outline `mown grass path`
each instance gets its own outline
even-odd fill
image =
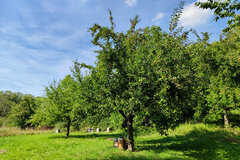
[[[112,141],[106,139],[120,137],[121,133],[101,133],[97,134],[75,133],[71,134],[70,138],[66,139],[64,138],[65,134],[59,134],[49,133],[30,135],[21,135],[4,137],[0,137],[0,159],[7,160],[59,160],[86,159],[90,160],[101,159],[117,160],[126,159],[145,159],[149,160],[154,159],[183,159],[181,160],[190,159],[227,159],[240,160],[240,141],[239,130],[226,130],[215,127],[204,126],[203,124],[191,125],[184,124],[174,131],[170,131],[170,136],[161,136],[158,134],[140,136],[136,138],[136,143],[137,151],[133,153],[117,149],[112,147]]]

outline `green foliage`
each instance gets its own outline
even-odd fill
[[[239,33],[239,27],[232,28],[232,30],[225,34],[225,38],[211,44],[204,42],[198,42],[190,46],[191,50],[193,50],[192,59],[193,68],[195,72],[196,82],[196,87],[194,90],[195,94],[194,99],[197,105],[196,106],[195,118],[203,120],[208,123],[218,123],[223,122],[223,117],[224,113],[230,110],[239,108],[240,103],[239,99],[240,95],[239,88],[240,87],[239,83],[240,73],[239,59],[240,55],[239,52],[240,48]]]
[[[119,131],[123,129],[122,125],[124,120],[124,119],[118,112],[114,112],[109,115],[111,116],[105,117],[96,125],[96,127],[100,127],[101,129],[105,130],[109,127],[110,127],[114,130],[117,131],[115,130]]]
[[[29,120],[31,116],[35,113],[36,107],[35,97],[34,97],[31,95],[24,95],[23,98],[20,103],[17,104],[13,106],[12,107],[8,117],[9,121],[12,126],[17,126],[23,129],[31,126],[31,123],[29,123]]]
[[[10,91],[4,91],[6,92],[0,91],[0,117],[7,117],[8,114],[11,109],[12,106],[20,102],[22,98],[23,95],[20,93],[14,93]]]
[[[207,50],[210,45],[208,41],[208,35],[203,34],[203,40],[199,37],[197,41],[188,46],[188,52],[190,53],[190,57],[191,61],[189,65],[191,65],[192,77],[191,82],[192,80],[192,85],[193,89],[191,95],[192,105],[194,109],[194,118],[199,121],[202,121],[205,117],[208,111],[208,107],[206,98],[209,93],[208,94],[208,89],[210,81],[210,76],[211,78],[213,68],[215,67],[214,64],[215,60],[213,54]]]
[[[106,105],[105,100],[101,95],[99,90],[100,84],[96,83],[99,81],[99,77],[96,76],[96,71],[94,67],[75,61],[74,64],[73,68],[71,70],[78,87],[75,93],[76,94],[78,98],[77,99],[78,106],[75,107],[73,113],[74,114],[73,119],[73,125],[75,129],[79,129],[81,128],[95,126],[104,118],[110,114],[108,114],[108,110],[104,110],[104,105]],[[87,72],[84,76],[81,73],[83,69]]]
[[[179,7],[174,9],[174,11],[171,17],[169,24],[169,30],[172,34],[174,30],[177,30],[177,31],[173,33],[175,34],[179,31],[177,29],[178,24],[180,17],[181,16],[184,5],[184,1],[180,1]],[[180,29],[181,31],[181,28]]]
[[[126,34],[122,33],[113,33],[111,29],[110,29],[96,25],[90,29],[95,36],[93,42],[94,43],[103,49],[96,52],[99,53],[98,60],[97,71],[101,73],[101,77],[106,80],[103,84],[105,88],[110,94],[109,98],[111,98],[110,106],[115,103],[114,109],[135,115],[141,114],[145,115],[150,114],[152,118],[158,124],[160,132],[164,133],[169,126],[174,126],[178,120],[182,119],[182,113],[185,113],[184,109],[186,109],[189,102],[187,97],[190,90],[191,80],[191,72],[188,63],[190,62],[188,52],[187,54],[184,40],[179,37],[173,37],[166,33],[161,31],[161,28],[156,26],[150,27],[143,29],[132,30],[133,26]],[[175,116],[173,120],[173,114],[176,115],[178,112],[179,118]],[[132,22],[138,21],[138,16]],[[101,43],[105,40],[105,44]],[[181,106],[186,106],[183,108],[179,107]]]
[[[55,127],[56,129],[60,129],[61,132],[65,132],[67,127],[67,122],[65,121],[61,122],[59,122],[55,123]]]
[[[0,117],[0,127],[5,126],[5,122],[7,121],[7,118],[5,117]]]
[[[45,97],[40,97],[36,99],[36,103],[38,107],[37,108],[34,115],[32,115],[30,120],[28,121],[30,122],[35,126],[41,126],[48,125],[53,126],[55,124],[59,117],[58,118],[58,114],[56,106],[52,101]]]
[[[240,104],[240,85],[239,81],[240,77],[240,41],[238,40],[240,33],[239,28],[235,28],[238,30],[233,30],[229,32],[225,39],[218,42],[212,44],[208,51],[214,54],[215,61],[213,73],[210,79],[209,91],[209,95],[207,96],[207,100],[211,107],[215,109],[220,109],[219,113],[223,112],[224,107],[227,110],[239,108]],[[236,36],[236,32],[238,33]]]
[[[147,27],[143,29],[136,29],[136,24],[140,21],[138,16],[131,20],[131,28],[125,33],[114,32],[114,24],[112,20],[112,16],[110,11],[110,17],[111,27],[103,27],[96,24],[90,28],[93,38],[93,44],[99,47],[98,54],[98,59],[96,65],[96,75],[98,78],[97,82],[100,95],[100,99],[104,101],[107,106],[109,111],[119,112],[127,123],[129,136],[129,141],[133,141],[132,136],[132,125],[135,117],[138,116],[140,117],[149,116],[152,123],[154,123],[157,129],[160,133],[165,134],[169,128],[174,128],[181,122],[193,116],[191,105],[191,96],[193,81],[190,56],[187,46],[186,36],[181,36],[176,33],[180,33],[181,29],[169,34],[163,31],[157,26]],[[174,13],[173,18],[170,24],[170,32],[176,29],[178,20],[183,6],[183,1],[178,9]]]
[[[236,110],[231,110],[229,114],[229,118],[231,121],[230,122],[230,126],[235,127],[240,127],[240,109],[234,109]]]
[[[48,113],[51,114],[46,116],[52,116],[57,118],[48,119],[51,121],[54,119],[56,123],[57,122],[67,122],[67,130],[66,137],[70,136],[69,135],[70,127],[73,117],[74,113],[73,114],[74,108],[78,107],[76,91],[77,87],[77,82],[69,75],[68,74],[65,78],[58,83],[54,81],[50,86],[46,88],[46,94],[51,101],[54,105],[55,107],[50,108],[53,109],[53,112],[49,111]]]
[[[8,98],[4,93],[5,92],[0,92],[0,115],[1,117],[5,117],[7,115],[11,108],[11,104],[10,106]]]
[[[229,26],[225,29],[222,31],[226,32],[230,31],[233,28],[237,26],[240,26],[240,16],[239,12],[240,8],[240,2],[237,1],[239,0],[223,0],[225,1],[218,0],[220,1],[212,0],[207,0],[207,2],[196,2],[196,5],[200,7],[201,8],[206,9],[210,8],[208,9],[214,10],[215,17],[215,21],[217,21],[221,18],[231,17],[230,18],[232,19],[228,20],[228,24]]]

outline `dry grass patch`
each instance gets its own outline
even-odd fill
[[[5,149],[1,149],[0,152],[1,155],[3,153],[7,151]]]
[[[0,130],[0,136],[5,136],[20,135],[28,135],[35,134],[46,133],[50,133],[54,131],[52,130],[41,130],[29,128],[25,129],[22,129],[14,127],[1,127]]]

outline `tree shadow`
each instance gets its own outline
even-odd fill
[[[103,158],[103,159],[118,160],[187,160],[184,158],[180,158],[175,156],[171,156],[171,158],[160,158],[156,156],[157,157],[152,157],[141,155],[111,155],[111,156]],[[86,158],[86,160],[95,160],[95,158]]]
[[[94,138],[103,139],[109,139],[109,140],[121,137],[125,137],[125,134],[123,133],[82,133],[78,134],[73,134],[71,135],[70,133],[69,138],[89,139],[96,139]],[[62,138],[66,139],[66,136],[62,134],[58,135],[56,135],[48,137],[51,139],[55,139]]]
[[[195,129],[185,135],[179,136],[170,136],[158,139],[138,141],[137,148],[139,151],[146,150],[150,150],[155,152],[160,153],[171,150],[174,151],[180,151],[184,153],[184,155],[197,159],[215,159],[219,158],[240,159],[240,140],[234,139],[232,134],[224,130],[211,131],[204,129],[195,128]]]

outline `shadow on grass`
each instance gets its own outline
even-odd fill
[[[70,133],[69,138],[73,138],[86,139],[96,139],[94,138],[102,139],[106,139],[111,138],[115,139],[116,138],[123,137],[126,135],[123,133],[83,133],[85,134],[81,133],[83,134],[79,133],[81,134],[75,134],[71,135]],[[60,135],[55,135],[48,138],[54,139],[61,138],[66,138],[66,136],[62,134]]]
[[[195,129],[185,135],[179,136],[170,136],[162,138],[150,140],[139,141],[136,148],[140,151],[145,150],[149,150],[153,151],[157,153],[162,153],[170,150],[175,151],[179,151],[184,153],[184,155],[197,159],[220,159],[224,158],[231,159],[240,159],[240,141],[233,138],[230,138],[235,137],[228,132],[223,130],[211,131],[204,129],[199,129],[195,128]]]
[[[174,157],[174,156],[170,158],[162,158],[164,159],[151,157],[150,158],[146,156],[122,156],[116,155],[114,156],[107,157],[104,159],[117,160],[187,160],[183,158]],[[94,159],[88,158],[85,160],[96,160]]]

